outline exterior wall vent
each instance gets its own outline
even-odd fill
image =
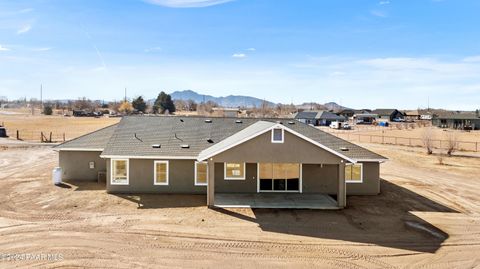
[[[190,146],[187,144],[182,144],[181,147],[182,148],[188,149]]]
[[[161,145],[159,144],[154,144],[153,143],[152,148],[161,148]]]

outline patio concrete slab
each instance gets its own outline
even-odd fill
[[[253,194],[239,193],[215,193],[215,206],[223,208],[274,208],[281,209],[279,208],[288,209],[340,209],[336,201],[328,195],[324,194],[312,194],[290,193],[257,193]]]

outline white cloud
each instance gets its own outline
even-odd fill
[[[465,62],[480,62],[480,55],[476,56],[473,56],[467,57],[462,60]]]
[[[231,56],[234,58],[246,58],[247,56],[246,54],[242,53],[235,53]]]
[[[144,52],[148,53],[150,52],[161,51],[162,49],[163,48],[156,46],[158,47],[153,47],[144,49]]]
[[[33,8],[24,8],[26,9],[22,9],[17,12],[21,14],[32,12],[33,10]]]
[[[29,32],[32,28],[33,27],[29,24],[28,24],[24,26],[17,31],[17,34],[23,34]]]
[[[202,7],[206,7],[225,3],[233,1],[234,0],[146,0],[144,1],[153,4],[158,5],[175,8],[189,8]]]
[[[381,1],[380,0],[379,5],[386,5],[390,4],[390,1],[386,0],[387,1]]]
[[[247,48],[246,51],[256,51],[256,49],[252,47],[251,48]]]
[[[0,51],[8,51],[11,49],[2,46],[1,44],[0,46]]]
[[[377,10],[371,10],[370,13],[374,16],[378,17],[385,18],[387,17],[387,13],[383,11]]]

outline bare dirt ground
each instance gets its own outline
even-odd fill
[[[102,117],[98,118],[90,117],[66,117],[59,115],[46,116],[37,114],[35,115],[31,115],[13,111],[7,110],[2,112],[9,112],[9,114],[4,114],[0,113],[0,126],[2,123],[6,126],[7,133],[11,138],[15,138],[17,129],[19,131],[21,139],[27,141],[40,141],[41,133],[42,131],[48,138],[50,133],[51,131],[53,140],[59,142],[63,141],[63,134],[65,134],[65,139],[69,140],[104,127],[118,123],[121,118],[114,118]]]
[[[445,165],[437,165],[437,156],[426,156],[420,149],[372,144],[366,146],[391,159],[382,166],[382,193],[377,196],[362,197],[356,196],[348,197],[349,208],[341,211],[220,209],[214,210],[205,207],[206,196],[170,195],[140,195],[134,196],[105,194],[104,186],[94,183],[67,183],[61,186],[50,184],[51,169],[57,165],[57,153],[45,146],[13,145],[0,139],[0,210],[0,254],[62,254],[61,259],[54,261],[42,260],[0,261],[0,268],[24,267],[57,268],[98,268],[228,267],[233,268],[269,267],[364,268],[479,268],[480,264],[480,157],[469,154],[444,159]]]

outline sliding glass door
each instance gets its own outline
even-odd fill
[[[258,163],[259,185],[259,191],[268,192],[300,192],[300,171],[301,167],[300,164],[294,163]]]

